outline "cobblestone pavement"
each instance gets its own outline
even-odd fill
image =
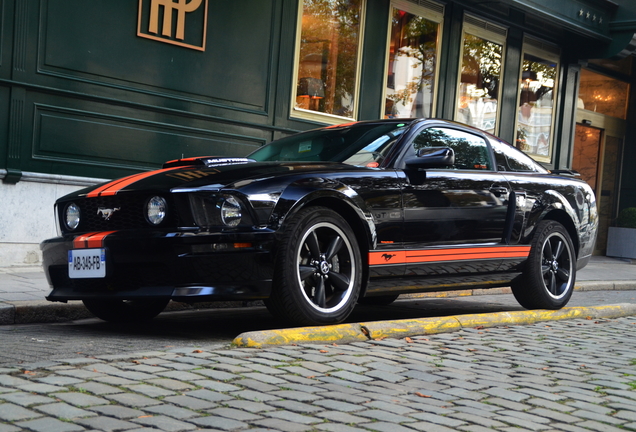
[[[125,355],[78,358],[0,369],[0,432],[18,431],[147,430],[184,431],[199,429],[228,431],[255,430],[352,432],[357,431],[398,432],[429,431],[613,431],[636,430],[636,316],[611,320],[574,320],[492,329],[467,329],[453,333],[392,340],[387,339],[343,345],[303,345],[261,349],[230,349],[225,345],[164,350]]]

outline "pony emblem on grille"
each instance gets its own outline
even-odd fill
[[[122,208],[119,207],[115,208],[107,208],[99,207],[97,211],[97,214],[101,214],[101,215],[104,219],[105,220],[110,220],[111,216],[117,211],[118,211]]]

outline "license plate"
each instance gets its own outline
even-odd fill
[[[69,250],[68,255],[68,264],[69,278],[104,278],[106,274],[106,256],[105,249],[83,249]]]

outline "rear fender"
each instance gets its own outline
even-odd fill
[[[531,216],[531,224],[529,224],[531,231],[526,233],[529,238],[533,235],[536,227],[539,222],[545,219],[555,220],[561,223],[568,231],[574,244],[577,253],[577,257],[583,258],[591,254],[593,249],[596,237],[596,231],[598,224],[595,201],[588,196],[583,197],[575,202],[576,208],[560,193],[554,190],[546,190],[542,196],[540,201],[543,205],[542,211],[538,214]]]

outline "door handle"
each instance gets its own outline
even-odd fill
[[[500,197],[509,193],[509,189],[504,187],[492,187],[489,189],[492,194],[498,197]]]

